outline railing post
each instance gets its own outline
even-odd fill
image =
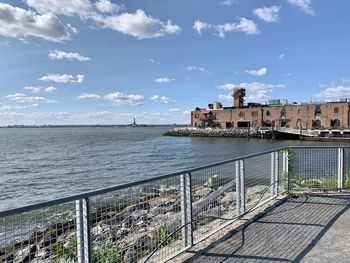
[[[271,197],[273,197],[277,196],[277,192],[278,186],[277,184],[278,180],[278,152],[272,152],[271,155],[271,186],[270,184],[271,189],[270,194],[271,192]]]
[[[83,198],[85,199],[76,200],[76,223],[77,245],[77,259],[78,263],[92,263],[92,257],[91,253],[92,249],[91,244],[91,235],[90,216],[91,212],[90,211],[90,204],[88,198]]]
[[[285,189],[288,193],[289,191],[289,176],[288,169],[289,171],[288,164],[288,149],[284,149],[286,150],[283,150],[282,161],[283,168],[282,169],[283,174],[283,178],[285,181]]]
[[[274,186],[275,196],[278,196],[279,192],[279,153],[277,152],[275,152],[275,171]]]
[[[192,216],[192,184],[191,175],[190,173],[186,173],[181,175],[180,183],[181,187],[181,205],[182,225],[184,226],[182,229],[182,240],[183,248],[188,248],[193,246],[193,239]]]
[[[241,210],[241,192],[240,175],[240,161],[236,161],[235,164],[236,185],[236,211],[237,217],[240,217],[242,215]]]
[[[83,199],[83,213],[84,233],[84,250],[85,262],[88,263],[92,263],[92,243],[91,234],[92,236],[91,229],[91,210],[90,199],[87,197]]]
[[[76,203],[76,225],[77,245],[77,262],[80,263],[84,263],[85,258],[84,255],[84,232],[83,213],[82,200],[76,200],[75,205]]]
[[[338,148],[338,191],[342,191],[343,190],[344,174],[344,148]]]
[[[240,190],[241,208],[241,213],[244,214],[246,209],[246,205],[245,190],[245,176],[244,163],[244,159],[240,160]]]

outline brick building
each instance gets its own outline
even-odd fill
[[[349,129],[350,125],[349,121],[350,103],[346,100],[342,100],[338,102],[316,103],[288,103],[285,101],[271,100],[268,105],[264,105],[256,103],[250,103],[244,105],[243,100],[245,93],[245,89],[235,89],[232,95],[234,103],[233,107],[222,107],[221,103],[217,102],[208,105],[208,109],[197,109],[191,112],[191,126],[203,128],[207,127],[230,128],[279,127],[283,127],[301,129],[337,129],[341,128]]]

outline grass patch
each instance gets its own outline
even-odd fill
[[[108,238],[108,239],[99,244],[93,252],[93,262],[116,263],[121,263],[122,261],[122,250],[114,244],[111,237]]]
[[[173,232],[169,230],[167,226],[164,225],[158,229],[157,230],[152,237],[152,241],[154,245],[154,246],[158,246],[160,244],[164,241],[164,242],[162,245],[162,247],[170,244],[177,240],[181,239],[181,230],[176,231],[173,235],[169,237],[169,235]]]
[[[64,259],[68,262],[77,262],[77,239],[76,237],[69,240],[69,246],[67,247],[65,247],[63,243],[59,243],[53,244],[50,246],[51,253],[59,258],[63,258]]]

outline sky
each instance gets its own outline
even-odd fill
[[[246,101],[263,103],[271,99],[287,99],[291,102],[309,102],[332,101],[350,97],[350,15],[350,1],[284,0],[277,1],[269,0],[145,0],[141,1],[97,0],[0,0],[0,125],[26,125],[117,124],[130,124],[135,116],[137,123],[152,124],[190,124],[190,111],[198,107],[205,108],[209,102],[221,101],[224,106],[232,106],[231,90],[236,87],[245,87],[247,92]]]

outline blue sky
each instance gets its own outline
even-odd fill
[[[247,101],[264,102],[271,98],[277,98],[300,102],[329,101],[350,97],[350,57],[348,51],[350,44],[350,17],[348,13],[350,2],[345,0],[333,1],[298,0],[264,1],[223,0],[195,1],[145,0],[141,1],[91,0],[13,0],[0,2],[0,125],[27,124],[120,124],[131,123],[134,115],[138,123],[190,123],[190,111],[197,106],[204,107],[210,102],[220,100],[224,106],[232,106],[230,93],[234,87],[245,87],[247,91]]]

